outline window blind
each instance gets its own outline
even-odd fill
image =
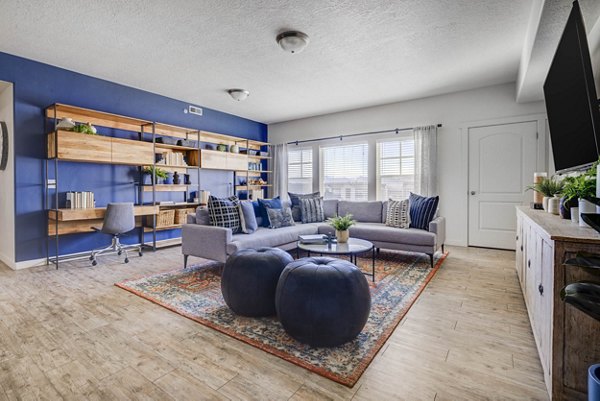
[[[313,171],[313,153],[312,148],[296,148],[288,150],[288,191],[294,193],[308,193],[312,192]]]
[[[378,142],[377,161],[377,198],[383,200],[392,199],[399,200],[408,198],[411,191],[414,191],[415,155],[415,151],[414,140],[411,135],[406,137],[392,140],[387,140]]]
[[[325,147],[321,148],[321,190],[325,199],[336,199],[345,200],[364,201],[368,200],[368,143],[354,143],[341,145]]]

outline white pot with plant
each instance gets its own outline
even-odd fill
[[[554,177],[548,178],[541,178],[539,182],[534,183],[534,185],[527,187],[528,191],[530,189],[535,191],[542,195],[543,195],[543,209],[548,211],[548,201],[554,197],[562,191],[563,187],[563,183]]]
[[[352,214],[347,214],[344,216],[336,216],[332,218],[329,218],[327,222],[336,230],[336,238],[338,243],[344,243],[348,242],[349,236],[349,228],[357,222],[352,219]]]

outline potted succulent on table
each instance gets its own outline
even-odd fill
[[[543,209],[548,211],[548,203],[550,199],[554,197],[562,191],[563,187],[563,183],[554,177],[554,176],[549,178],[543,178],[538,182],[531,186],[526,187],[529,190],[533,190],[543,195]]]
[[[154,169],[154,167],[152,166],[146,166],[143,170],[143,185],[152,185],[152,181],[153,171],[155,175],[156,184],[158,184],[160,180],[165,180],[168,176],[167,172],[159,168]]]
[[[561,199],[562,211],[563,217],[567,218],[568,213],[565,210],[570,208],[570,217],[574,220],[573,212],[576,216],[581,213],[595,213],[595,205],[588,200],[596,197],[596,183],[595,170],[594,173],[594,177],[587,173],[582,174],[578,176],[571,176],[564,179],[564,185],[561,191],[562,199]],[[580,225],[586,225],[585,223],[580,220]]]
[[[327,221],[336,231],[336,238],[338,243],[344,243],[348,242],[349,236],[349,228],[357,222],[352,219],[352,214],[347,214],[344,216],[336,216],[328,219]]]

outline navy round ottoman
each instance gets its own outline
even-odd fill
[[[340,345],[352,340],[361,332],[369,316],[371,305],[370,290],[366,279],[361,271],[353,264],[347,261],[328,257],[313,257],[300,259],[287,265],[280,277],[275,298],[278,317],[287,333],[298,341],[317,347],[331,347]]]
[[[221,279],[221,286],[223,298],[231,310],[239,315],[254,317],[275,315],[276,311],[274,302],[276,289],[279,277],[286,265],[294,260],[286,251],[274,248],[244,249],[235,253],[228,258],[224,267]]]

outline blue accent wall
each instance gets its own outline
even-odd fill
[[[0,80],[14,83],[15,131],[15,226],[16,262],[46,257],[47,242],[46,231],[47,220],[44,208],[44,181],[46,132],[44,126],[44,109],[54,103],[62,103],[175,125],[233,135],[263,141],[267,141],[267,125],[203,107],[203,116],[182,113],[188,103],[44,64],[0,52]],[[135,171],[134,167],[61,162],[59,169],[59,192],[89,190],[95,193],[98,207],[112,201],[136,201]],[[85,251],[92,248],[106,245],[109,239],[106,235],[92,233],[60,236],[60,254],[66,254]],[[202,188],[225,196],[223,182],[234,178],[230,172],[202,171],[201,176]],[[179,230],[158,232],[157,240],[180,236]],[[174,194],[160,194],[166,199],[182,200]],[[138,236],[133,234],[124,242],[137,242]],[[54,246],[51,242],[51,255]]]

